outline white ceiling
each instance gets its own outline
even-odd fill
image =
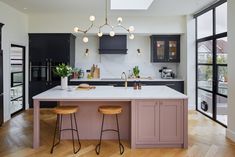
[[[0,0],[1,1],[27,14],[42,13],[74,13],[88,15],[92,14],[97,16],[98,15],[103,15],[105,7],[105,0]],[[109,14],[113,15],[132,16],[167,16],[182,15],[186,15],[194,13],[217,0],[154,0],[153,2],[147,10],[109,10]]]

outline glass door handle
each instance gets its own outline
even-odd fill
[[[29,82],[31,82],[32,78],[32,71],[31,73],[32,67],[32,62],[30,60],[29,67]]]

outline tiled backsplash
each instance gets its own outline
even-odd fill
[[[124,55],[113,55],[107,54],[99,55],[98,51],[99,47],[99,42],[98,37],[94,36],[89,36],[89,43],[83,43],[81,38],[79,35],[76,40],[76,52],[75,63],[76,67],[81,68],[85,71],[85,70],[90,69],[93,64],[95,64],[99,66],[101,70],[101,78],[114,77],[120,77],[123,71],[127,73],[135,66],[139,66],[140,72],[140,76],[145,77],[150,76],[156,78],[160,78],[160,74],[158,71],[164,66],[172,69],[177,75],[177,69],[178,63],[150,63],[150,40],[149,36],[136,36],[134,40],[128,40],[127,42],[128,54]],[[137,55],[137,49],[140,49],[141,55]],[[88,56],[85,55],[86,49],[89,49]]]

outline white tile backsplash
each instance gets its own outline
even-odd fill
[[[150,63],[150,40],[149,36],[136,36],[134,40],[127,40],[127,44],[128,54],[124,55],[117,54],[113,55],[109,54],[105,54],[99,55],[98,48],[99,50],[99,42],[98,37],[94,36],[89,36],[89,43],[82,43],[82,37],[78,36],[76,40],[76,48],[75,63],[76,67],[81,68],[85,71],[85,70],[90,69],[93,64],[97,64],[101,70],[101,78],[114,77],[120,77],[122,72],[126,72],[128,75],[128,71],[133,69],[133,67],[138,65],[140,69],[140,75],[144,77],[150,76],[156,78],[160,78],[160,73],[158,72],[161,67],[165,66],[172,69],[177,75],[177,67],[178,63]],[[89,51],[89,55],[85,57],[85,51],[88,47]],[[140,49],[142,55],[137,55],[137,49]]]

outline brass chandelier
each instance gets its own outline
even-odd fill
[[[134,26],[129,26],[129,28],[127,28],[122,25],[122,21],[123,21],[122,17],[118,17],[117,20],[118,24],[115,26],[111,25],[108,21],[108,13],[107,2],[108,4],[107,0],[106,0],[105,9],[105,23],[103,25],[97,26],[94,25],[95,17],[96,16],[91,15],[89,18],[89,19],[91,23],[91,24],[87,29],[83,30],[82,30],[77,27],[74,28],[74,32],[77,33],[81,32],[81,33],[85,34],[83,36],[83,42],[87,43],[89,40],[87,36],[87,33],[94,27],[98,29],[98,34],[97,32],[98,37],[102,37],[103,35],[102,29],[106,26],[110,28],[110,30],[109,34],[111,37],[115,36],[116,32],[115,34],[115,28],[121,28],[126,31],[129,35],[130,40],[131,39],[134,39],[134,33],[133,35],[134,30]]]

